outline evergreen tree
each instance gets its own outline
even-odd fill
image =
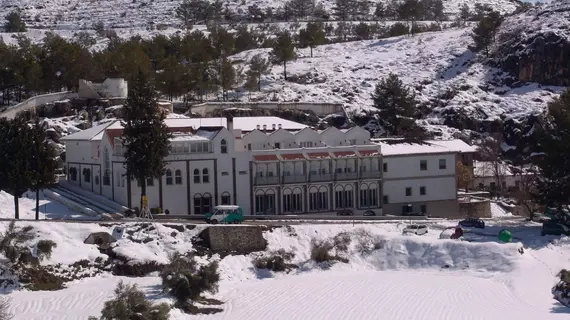
[[[413,35],[414,26],[416,21],[420,19],[422,15],[423,8],[418,0],[406,0],[398,7],[398,14],[400,18],[408,22],[409,27],[410,25],[411,34]]]
[[[171,100],[176,96],[182,95],[184,92],[184,69],[182,65],[174,55],[169,56],[160,63],[158,67],[160,71],[156,74],[157,84],[157,88]]]
[[[316,46],[321,45],[326,43],[326,37],[323,24],[318,22],[310,22],[306,24],[306,28],[300,30],[299,35],[299,45],[301,48],[310,47],[310,52],[312,58],[313,56],[313,48]]]
[[[539,142],[540,149],[543,153],[542,158],[538,164],[539,170],[539,178],[537,182],[537,188],[536,199],[539,203],[550,206],[560,208],[569,208],[570,204],[570,88],[548,105],[547,112],[542,122],[541,130],[538,130]]]
[[[176,15],[176,17],[182,21],[183,25],[186,30],[190,30],[193,28],[194,20],[194,13],[193,9],[189,0],[184,0],[180,5],[175,11]]]
[[[284,68],[284,77],[287,81],[287,75],[286,66],[288,61],[293,60],[296,56],[294,43],[290,31],[282,31],[278,33],[271,53],[273,58],[273,62],[277,64],[282,63]]]
[[[258,54],[253,57],[252,58],[250,62],[250,67],[248,75],[251,73],[254,75],[257,80],[258,88],[259,91],[261,91],[261,75],[263,75],[269,73],[270,69],[270,65],[269,61],[261,56],[261,54]],[[248,76],[248,81],[252,81],[250,76],[249,78]]]
[[[382,79],[376,86],[374,94],[372,95],[374,107],[378,109],[384,128],[388,135],[403,135],[405,127],[410,127],[405,119],[413,118],[417,102],[414,95],[410,89],[404,85],[400,79],[395,74],[391,74],[386,78]]]
[[[171,135],[164,121],[166,115],[158,109],[156,95],[154,87],[143,72],[139,72],[129,89],[128,97],[123,109],[124,121],[121,122],[124,128],[122,140],[125,150],[125,165],[128,179],[139,181],[141,188],[141,211],[143,207],[143,199],[146,195],[146,188],[147,178],[160,179],[165,171],[165,164],[164,159],[168,154]]]
[[[6,21],[4,25],[4,31],[7,32],[26,32],[27,28],[25,23],[22,19],[21,15],[19,11],[11,11],[5,18]]]
[[[377,2],[374,13],[374,17],[378,20],[380,20],[382,21],[386,19],[387,15],[387,9],[384,4],[384,3],[380,1],[378,2]]]
[[[299,19],[303,19],[311,15],[316,5],[315,0],[290,0],[288,6],[292,15]]]
[[[259,77],[257,73],[251,70],[248,70],[246,77],[246,81],[244,85],[244,87],[248,92],[248,99],[252,98],[251,97],[251,92],[258,91],[260,91],[260,82]]]
[[[367,23],[363,22],[362,22],[355,26],[355,27],[354,31],[359,40],[366,40],[370,39],[371,35],[371,32],[370,27]]]
[[[465,3],[461,6],[460,10],[459,17],[462,22],[463,25],[465,25],[468,20],[469,20],[471,16],[471,12],[468,5]]]
[[[335,0],[335,3],[332,9],[334,14],[339,20],[344,21],[350,20],[350,19],[355,13],[357,9],[357,1],[355,0]]]
[[[446,15],[444,11],[444,7],[443,2],[442,0],[433,0],[431,4],[431,12],[434,20],[438,22],[440,22],[446,20]]]
[[[39,221],[39,195],[40,191],[53,185],[56,183],[56,178],[55,171],[57,167],[56,154],[53,146],[46,141],[46,133],[39,123],[39,119],[36,117],[33,127],[30,129],[33,146],[32,150],[31,165],[33,173],[31,188],[36,194],[36,198],[35,219]]]
[[[499,13],[491,11],[488,15],[482,18],[474,29],[472,35],[477,50],[482,50],[484,49],[487,56],[489,55],[489,49],[492,43],[494,42],[497,31],[503,20]]]

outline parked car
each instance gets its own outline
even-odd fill
[[[366,210],[363,214],[363,216],[376,216],[376,213],[372,210]]]
[[[542,223],[546,222],[551,220],[551,218],[546,215],[542,213],[540,213],[536,212],[538,213],[534,213],[532,217],[532,221]],[[530,218],[529,219],[530,221]]]
[[[570,228],[567,226],[558,221],[554,220],[544,221],[542,228],[541,234],[542,236],[549,235],[558,235],[556,236],[565,235],[570,236]]]
[[[403,234],[410,234],[423,235],[429,232],[426,225],[407,225],[403,230]]]
[[[236,205],[222,205],[214,207],[213,213],[205,213],[205,219],[207,223],[217,224],[218,223],[240,223],[244,220],[242,210],[242,208]]]
[[[337,211],[337,216],[353,216],[354,214],[354,212],[352,210],[348,209],[345,209]]]
[[[459,222],[459,226],[467,228],[475,228],[484,229],[485,227],[485,223],[482,219],[476,218],[467,218],[469,219],[465,219]]]

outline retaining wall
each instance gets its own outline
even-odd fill
[[[303,102],[299,103],[291,102],[206,102],[204,103],[198,104],[191,107],[191,111],[204,116],[209,112],[219,109],[234,108],[245,108],[254,109],[258,108],[269,109],[283,109],[302,110],[304,111],[309,110],[318,115],[325,115],[339,113],[345,116],[345,112],[342,104],[330,103],[313,103]]]
[[[262,251],[266,249],[267,243],[263,236],[263,228],[260,226],[221,226],[211,226],[207,228],[200,234],[200,238],[204,241],[204,245],[214,252],[235,252],[243,254],[246,254],[257,251]]]
[[[489,200],[474,200],[476,201],[464,202],[459,202],[460,212],[463,217],[472,218],[490,218],[492,217],[491,213],[490,202]]]
[[[67,99],[71,99],[77,97],[77,93],[69,91],[67,92],[62,92],[46,94],[42,95],[34,96],[10,108],[4,112],[0,114],[0,117],[4,117],[9,119],[13,119],[19,112],[27,110],[38,106],[57,101]]]

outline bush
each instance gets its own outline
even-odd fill
[[[161,276],[163,288],[169,292],[176,300],[176,305],[186,311],[192,305],[191,301],[196,301],[204,292],[216,293],[218,289],[218,283],[220,279],[217,262],[212,262],[208,265],[198,266],[192,255],[183,256],[178,253],[170,257],[170,263],[164,267],[160,275]]]
[[[259,257],[253,261],[254,266],[258,269],[266,269],[278,272],[288,271],[298,266],[289,263],[294,258],[295,254],[292,252],[288,252],[282,249],[277,251],[271,252],[266,256]]]
[[[10,300],[7,298],[0,298],[0,320],[9,320],[13,318],[13,315],[9,312]]]
[[[390,37],[400,36],[405,35],[409,33],[409,27],[406,25],[400,22],[398,22],[394,24],[389,28],[388,35]]]
[[[37,256],[39,260],[43,260],[44,258],[51,259],[52,249],[58,245],[54,242],[50,240],[40,240],[36,245],[36,256]]]
[[[144,293],[139,290],[136,285],[125,285],[121,280],[115,290],[115,299],[105,302],[100,320],[168,320],[169,318],[170,307],[165,303],[158,304],[156,305],[152,303],[145,297]],[[89,320],[95,320],[98,318],[90,317]]]
[[[351,242],[350,234],[346,233],[340,233],[334,237],[330,240],[322,241],[313,240],[311,244],[311,259],[318,263],[339,261],[340,262],[348,263],[348,259],[337,255],[340,253],[346,253]],[[336,252],[333,255],[333,249]]]
[[[558,273],[559,281],[552,289],[552,293],[555,299],[561,303],[565,305],[570,307],[570,271],[566,270],[567,269],[563,269]]]

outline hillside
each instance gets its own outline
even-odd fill
[[[175,17],[174,11],[180,4],[182,0],[5,0],[0,3],[0,10],[4,15],[15,9],[20,9],[28,25],[34,28],[51,29],[78,29],[91,28],[94,23],[101,21],[106,25],[114,28],[123,27],[129,28],[136,27],[147,27],[149,23],[171,25],[178,25],[179,21]],[[456,14],[461,6],[466,2],[471,8],[477,3],[490,5],[498,11],[505,13],[515,11],[517,4],[512,0],[444,0],[445,11],[452,15]],[[248,6],[256,4],[261,8],[281,8],[286,1],[252,0],[224,0],[224,6],[239,14],[246,14]],[[334,4],[334,0],[320,0],[324,7],[329,11]]]
[[[409,86],[414,88],[421,105],[422,123],[436,133],[446,137],[465,129],[487,132],[500,129],[499,123],[509,119],[524,121],[531,115],[542,112],[546,104],[561,91],[562,87],[544,87],[534,83],[519,85],[515,88],[503,84],[508,76],[501,71],[488,66],[475,57],[468,47],[472,42],[469,28],[419,34],[413,37],[406,36],[386,39],[343,43],[320,46],[313,50],[314,57],[310,58],[309,49],[298,49],[298,59],[288,64],[287,68],[289,81],[283,80],[283,66],[273,66],[270,73],[265,79],[263,93],[252,95],[252,99],[261,99],[259,95],[274,97],[286,101],[331,101],[344,103],[350,113],[355,116],[361,115],[372,108],[371,95],[378,80],[394,72]],[[247,61],[256,54],[269,55],[269,50],[253,50],[233,56],[238,61]]]

